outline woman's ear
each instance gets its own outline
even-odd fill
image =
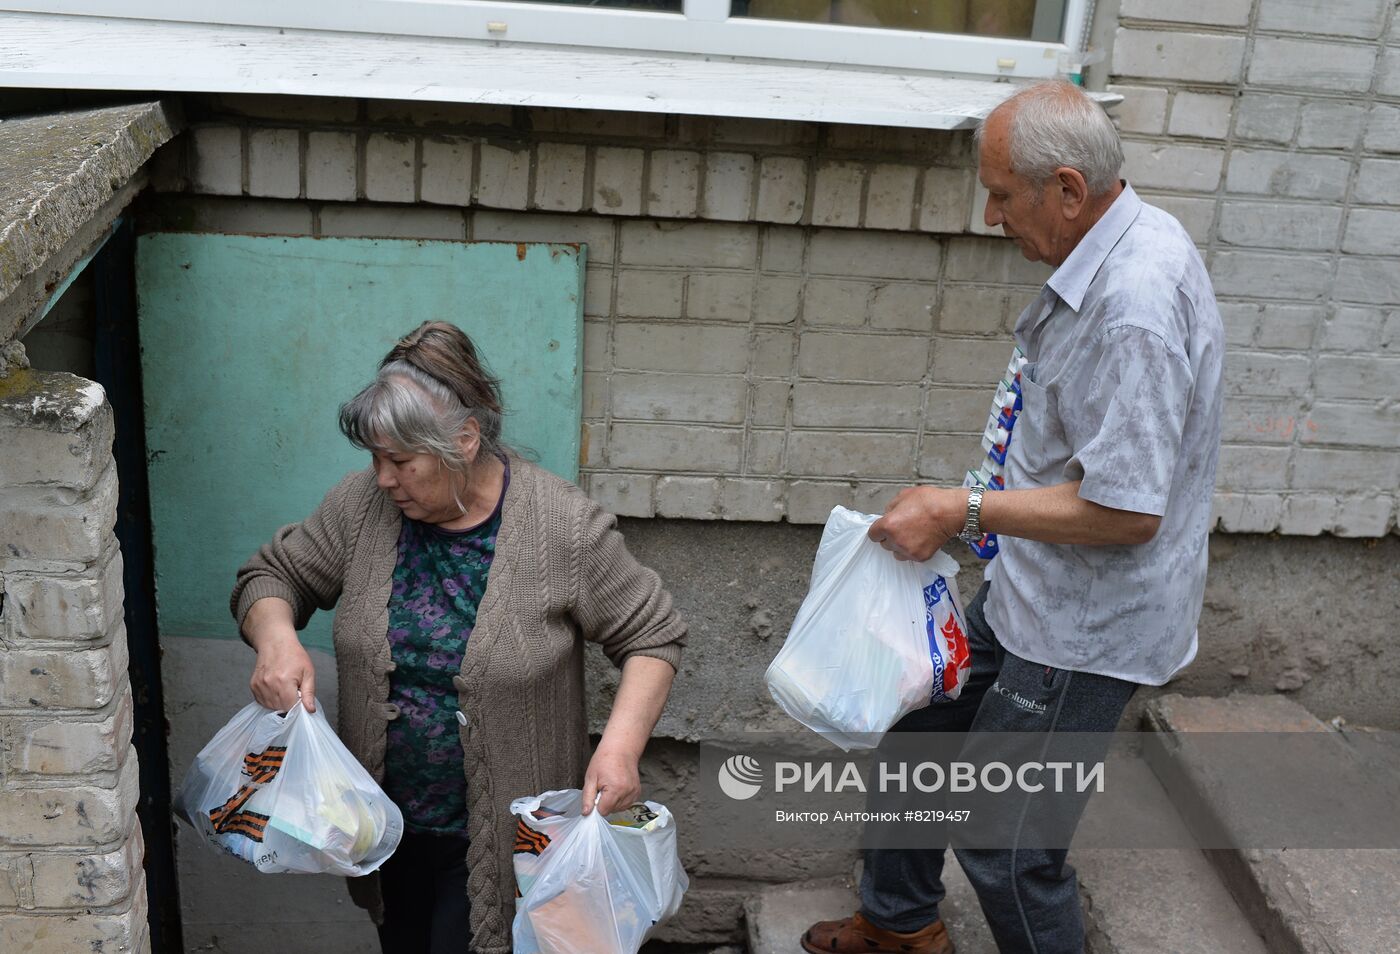
[[[468,418],[462,434],[458,440],[459,449],[463,459],[469,463],[474,463],[480,450],[480,438],[481,434],[479,422],[474,418]]]

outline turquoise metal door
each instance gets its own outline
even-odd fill
[[[379,360],[397,338],[426,319],[447,319],[468,331],[503,386],[506,442],[534,453],[543,466],[571,480],[576,478],[580,442],[583,249],[559,245],[263,237],[159,232],[138,239],[137,281],[159,628],[163,637],[237,638],[226,604],[236,569],[278,527],[306,516],[343,474],[369,464],[368,456],[349,446],[337,429],[337,408],[371,379]],[[329,617],[320,613],[304,635],[307,645],[329,649]]]

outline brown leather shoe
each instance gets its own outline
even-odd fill
[[[818,922],[810,927],[801,938],[801,947],[810,954],[953,954],[954,947],[948,936],[943,922],[938,920],[916,932],[902,933],[885,930],[874,925],[857,912],[852,918]]]

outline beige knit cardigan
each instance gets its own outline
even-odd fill
[[[486,588],[455,684],[466,725],[460,728],[467,792],[469,845],[467,855],[472,950],[480,954],[510,954],[515,889],[511,857],[515,822],[508,805],[515,798],[554,789],[580,787],[589,755],[584,691],[582,638],[598,643],[617,667],[633,655],[654,656],[677,668],[686,631],[657,575],[630,556],[613,518],[573,485],[515,456]],[[292,605],[298,630],[316,610],[337,606],[333,627],[339,693],[338,732],[343,743],[378,781],[383,778],[387,722],[399,715],[388,699],[392,663],[387,638],[389,597],[402,515],[377,485],[372,469],[344,477],[306,521],[281,528],[239,571],[230,603],[240,626],[254,601],[277,596]],[[382,905],[377,874],[349,881],[353,898],[379,920]]]

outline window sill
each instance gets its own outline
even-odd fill
[[[488,41],[194,24],[93,17],[0,13],[0,32],[10,38],[0,64],[0,87],[284,94],[595,109],[940,129],[969,129],[1016,88],[995,79],[889,72],[829,65],[503,43]],[[1099,93],[1094,96],[1107,105],[1122,97]]]

